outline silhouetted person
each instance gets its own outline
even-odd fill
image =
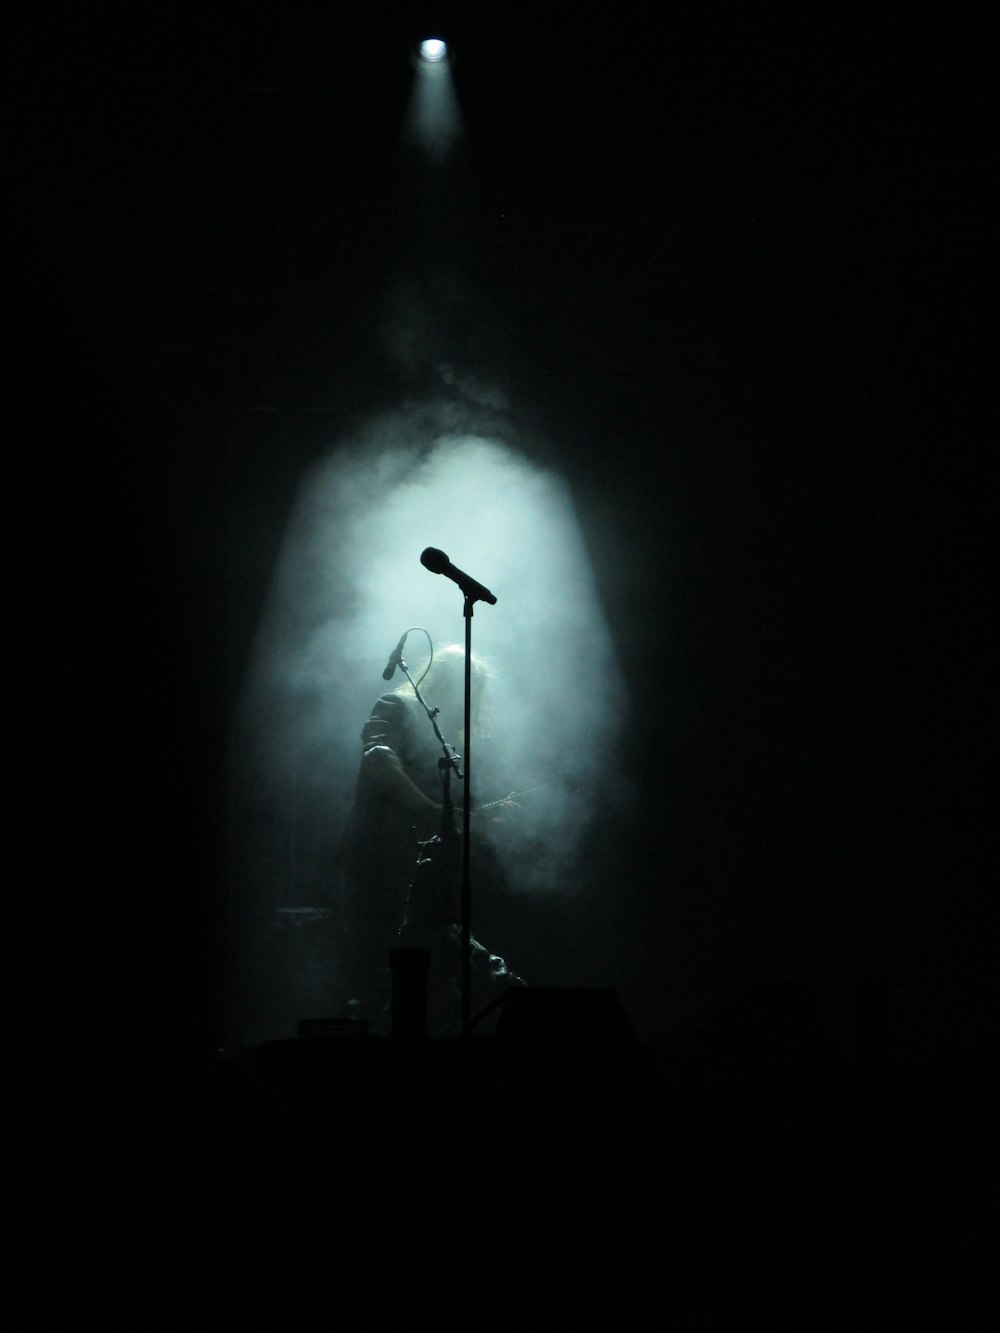
[[[342,917],[347,956],[344,966],[344,986],[376,1029],[385,1026],[390,984],[387,959],[390,948],[426,948],[432,953],[430,1032],[436,1036],[457,1031],[460,1023],[461,889],[461,816],[465,785],[450,769],[426,712],[408,681],[377,700],[361,732],[362,752],[354,798],[338,851]],[[453,646],[442,649],[416,684],[428,707],[439,709],[436,721],[445,741],[461,755],[464,749],[464,649]],[[511,986],[524,984],[495,956],[473,940],[473,1011]],[[487,674],[474,657],[471,674],[471,729],[475,738]],[[477,847],[474,828],[471,843],[477,853],[475,879],[497,873],[484,849]]]

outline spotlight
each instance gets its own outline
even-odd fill
[[[431,39],[421,41],[419,49],[420,59],[432,65],[446,59],[448,52],[446,43],[439,39]]]

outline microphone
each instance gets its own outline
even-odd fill
[[[389,658],[387,665],[382,674],[383,679],[387,681],[391,679],[397,667],[401,662],[402,652],[409,631],[405,631]]]
[[[420,560],[424,567],[437,574],[443,574],[453,580],[461,589],[468,599],[485,601],[490,604],[496,604],[497,598],[486,588],[461,570],[452,565],[447,555],[442,551],[428,546],[421,555]]]

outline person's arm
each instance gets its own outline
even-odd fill
[[[361,800],[391,803],[399,809],[415,816],[439,816],[443,807],[428,798],[408,777],[396,752],[387,744],[373,744],[366,748],[362,758],[358,781],[358,795]]]
[[[409,777],[399,753],[409,753],[406,741],[408,722],[405,702],[390,693],[377,700],[361,734],[364,748],[358,780],[357,797],[362,803],[369,802],[390,806],[408,817],[439,820],[444,806],[429,797]],[[457,810],[462,807],[453,801],[453,808]]]

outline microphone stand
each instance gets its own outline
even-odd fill
[[[467,1036],[471,1027],[471,897],[470,874],[470,828],[472,799],[471,776],[471,624],[474,603],[479,599],[495,605],[497,599],[490,591],[463,571],[454,567],[443,551],[428,546],[421,555],[421,563],[433,573],[446,575],[458,584],[464,596],[465,642],[464,703],[465,737],[465,799],[463,805],[463,837],[461,903],[462,952],[461,957],[461,1007],[462,1011],[461,1034]]]
[[[439,841],[446,874],[448,860],[456,834],[450,781],[453,771],[458,780],[467,779],[468,763],[463,774],[460,757],[452,746],[445,741],[436,720],[439,709],[428,705],[411,675],[404,660],[400,659],[399,666],[414,691],[415,696],[427,715],[444,756],[438,760],[443,782],[442,811]],[[419,923],[416,928],[417,938],[425,942],[419,947],[428,947],[433,930],[428,927],[428,911],[433,921],[444,904],[435,902],[432,906],[415,899],[407,903],[407,916],[411,927],[416,919]],[[468,793],[464,807],[463,839],[466,846],[468,835]],[[469,692],[467,678],[466,693],[466,734],[468,735]],[[463,1030],[468,1020],[463,1017]],[[463,867],[467,858],[463,851]],[[465,1002],[463,997],[463,1016],[465,1012]],[[463,869],[463,879],[467,875]],[[466,969],[463,963],[463,976]]]
[[[471,1025],[471,894],[470,871],[470,832],[472,799],[470,754],[471,744],[471,636],[474,596],[466,591],[463,612],[465,623],[464,702],[465,737],[465,798],[463,802],[463,834],[461,900],[461,1035],[467,1038]]]
[[[400,665],[414,689],[417,698],[427,713],[446,757],[439,761],[443,771],[450,766],[460,780],[464,777],[465,793],[462,810],[462,867],[460,897],[461,929],[461,963],[460,980],[461,1002],[461,1036],[467,1036],[471,1027],[471,911],[470,832],[472,799],[471,790],[471,626],[474,602],[479,599],[473,591],[466,591],[464,599],[465,638],[464,687],[464,775],[459,765],[459,759],[442,737],[436,722],[437,709],[428,708],[402,660]],[[445,819],[450,818],[450,801],[445,801]]]
[[[400,667],[414,691],[415,696],[425,711],[430,721],[436,737],[442,748],[445,759],[438,761],[442,769],[452,768],[460,780],[463,776],[459,763],[459,757],[451,746],[445,741],[437,724],[436,719],[439,709],[435,707],[429,707],[412,678],[404,661],[400,660]]]

